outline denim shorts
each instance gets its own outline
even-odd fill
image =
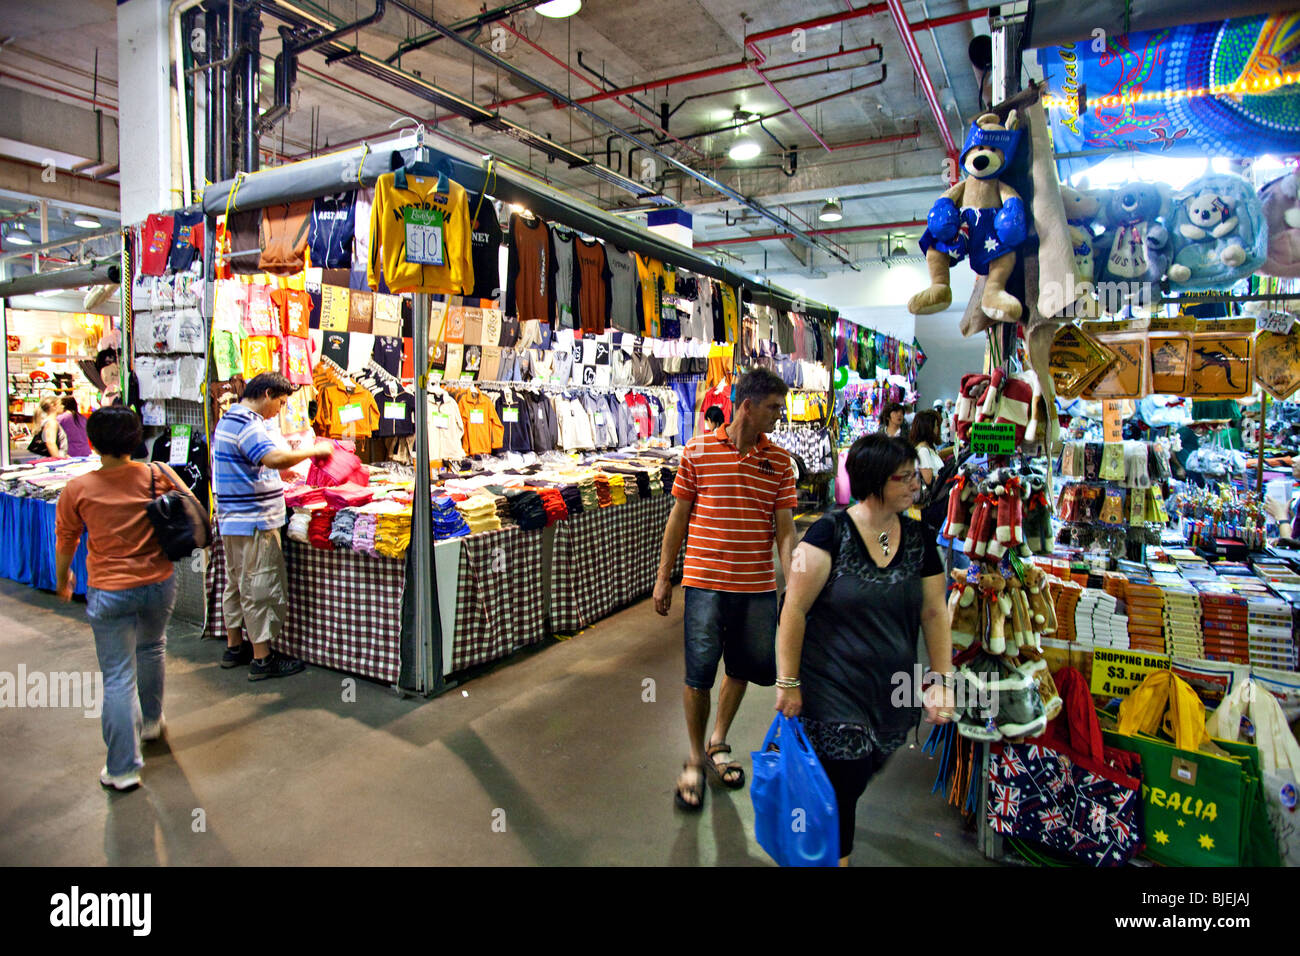
[[[684,587],[684,612],[686,685],[701,690],[712,689],[719,661],[723,661],[727,677],[771,687],[776,677],[775,641],[778,617],[776,592],[742,593]]]

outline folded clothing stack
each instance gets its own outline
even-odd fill
[[[608,477],[601,475],[597,475],[594,479],[596,492],[600,508],[606,508],[613,504],[611,491]]]
[[[286,506],[293,508],[305,508],[325,501],[323,490],[305,485],[299,485],[286,490],[284,494]]]
[[[377,556],[375,549],[375,536],[377,524],[377,517],[374,513],[357,512],[353,529],[352,550],[372,556]]]
[[[334,546],[330,539],[330,532],[336,512],[334,509],[324,506],[312,508],[308,529],[308,535],[309,543],[314,547],[324,550],[334,550]]]
[[[581,493],[578,487],[572,484],[566,484],[559,489],[562,498],[570,515],[574,515],[581,514],[584,510],[584,506]]]
[[[462,501],[456,502],[455,506],[467,524],[471,534],[477,534],[485,531],[500,530],[501,526],[497,513],[495,502],[491,497],[481,494],[475,494]]]
[[[295,507],[292,514],[289,518],[287,532],[289,538],[302,543],[309,543],[308,531],[311,513],[306,507]]]
[[[666,466],[662,466],[659,470],[663,487],[665,494],[671,494],[676,474],[676,469]]]
[[[538,493],[542,501],[543,506],[547,514],[547,524],[551,525],[560,520],[566,520],[569,516],[569,511],[558,488],[546,488],[538,489]]]
[[[337,549],[346,550],[351,550],[357,515],[356,510],[342,509],[335,515],[329,534],[329,539]]]
[[[546,526],[548,518],[546,510],[539,495],[535,491],[516,489],[507,489],[506,494],[511,510],[511,515],[520,528],[527,530],[536,530]]]
[[[470,530],[455,503],[451,498],[445,495],[433,495],[431,502],[431,519],[435,539],[443,539],[468,535]]]
[[[612,505],[622,505],[627,503],[627,496],[625,490],[625,484],[623,475],[614,474],[608,477]]]
[[[370,502],[374,497],[374,491],[368,487],[349,482],[344,484],[320,490],[323,499],[330,507],[338,509],[351,508],[357,508]]]
[[[405,553],[410,543],[412,513],[406,510],[394,512],[382,512],[377,515],[375,538],[375,550],[378,555],[394,558],[401,558]]]
[[[342,443],[334,441],[334,450],[328,458],[323,461],[313,461],[307,476],[307,484],[316,487],[331,487],[347,483],[364,486],[369,484],[369,471],[356,454]]]

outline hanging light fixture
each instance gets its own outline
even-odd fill
[[[24,224],[20,220],[16,224],[9,229],[5,237],[6,242],[11,245],[20,246],[30,246],[35,243],[28,233]]]
[[[548,18],[559,19],[571,17],[580,11],[582,6],[581,0],[551,0],[534,7],[535,12]]]
[[[734,161],[747,161],[756,158],[762,150],[758,142],[747,133],[742,124],[748,120],[749,114],[737,107],[733,114],[736,131],[736,138],[728,151],[728,157]]]
[[[819,221],[832,222],[839,222],[843,218],[841,205],[839,199],[829,199],[822,208],[819,217]]]
[[[86,213],[76,213],[72,223],[79,228],[88,229],[97,229],[102,228],[102,223],[96,216]]]

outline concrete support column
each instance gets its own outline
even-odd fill
[[[125,226],[140,223],[148,214],[183,205],[183,196],[172,188],[173,118],[169,43],[168,0],[124,0],[117,8],[121,185],[120,189],[122,222]]]

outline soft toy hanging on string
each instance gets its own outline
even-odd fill
[[[980,308],[991,320],[1017,322],[1022,314],[1022,304],[1004,288],[1016,263],[1016,250],[1027,237],[1028,225],[1026,206],[1016,190],[998,178],[1013,161],[1021,133],[1015,129],[1016,113],[1012,113],[1004,127],[995,113],[980,115],[969,131],[959,162],[968,177],[951,188],[930,208],[927,228],[920,241],[930,274],[931,286],[909,299],[908,308],[914,314],[931,314],[945,310],[951,303],[950,266],[968,257],[973,271],[987,277]]]

